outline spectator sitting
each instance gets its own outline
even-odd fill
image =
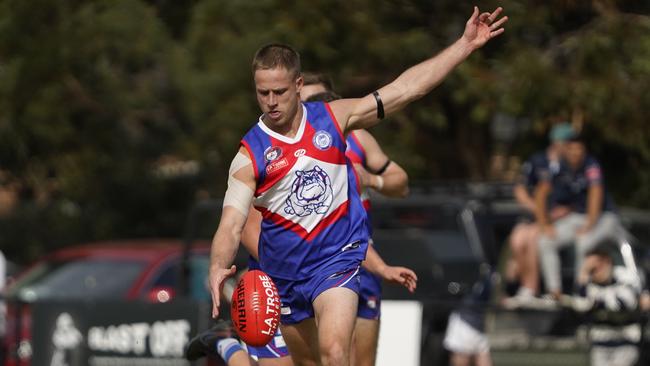
[[[511,282],[518,280],[520,285],[515,297],[505,300],[505,305],[512,303],[512,305],[528,303],[538,292],[539,282],[538,250],[537,245],[539,237],[539,226],[534,220],[534,216],[536,204],[533,195],[534,190],[538,183],[546,177],[553,179],[559,172],[561,156],[565,148],[566,142],[576,134],[570,123],[564,122],[554,125],[549,134],[549,139],[551,143],[546,150],[535,153],[522,165],[520,174],[513,189],[513,193],[516,200],[526,211],[518,223],[513,229],[509,239],[511,254],[508,265],[509,270],[506,277]],[[566,206],[559,205],[549,202],[550,211],[549,215],[551,220],[556,220],[569,213],[570,209]]]
[[[625,233],[615,213],[614,203],[605,190],[603,175],[600,165],[595,158],[587,154],[585,144],[579,135],[568,141],[564,158],[561,163],[560,170],[556,177],[546,176],[539,184],[535,191],[536,217],[542,229],[539,244],[542,270],[547,291],[557,300],[562,292],[559,250],[575,243],[575,266],[576,278],[586,253],[595,247],[597,243],[607,238],[615,238]],[[554,202],[569,206],[572,212],[553,223],[549,220],[546,208],[549,196],[552,192]]]
[[[591,366],[598,366],[630,366],[635,365],[639,355],[637,345],[641,338],[641,328],[636,312],[638,299],[640,292],[640,284],[637,276],[633,275],[624,267],[614,266],[611,253],[616,249],[616,242],[609,240],[602,241],[587,254],[578,276],[578,293],[574,303],[576,310],[589,312],[590,328],[588,334],[591,345]]]

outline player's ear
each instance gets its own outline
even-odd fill
[[[302,75],[300,73],[296,79],[296,89],[297,93],[301,93],[300,92],[304,84],[304,79]]]

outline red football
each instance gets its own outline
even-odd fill
[[[280,309],[280,301],[277,289],[271,278],[265,273],[259,270],[252,270],[244,274],[240,280],[232,296],[231,307],[231,316],[233,324],[240,338],[249,345],[259,347],[264,346],[270,342],[275,334],[279,325]]]

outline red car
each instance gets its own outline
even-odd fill
[[[183,244],[180,240],[155,239],[135,240],[102,242],[62,249],[50,254],[27,269],[6,291],[9,302],[7,317],[7,333],[5,338],[6,356],[5,366],[22,366],[31,365],[31,323],[30,304],[42,300],[142,300],[150,302],[166,302],[180,295],[182,274]],[[194,245],[189,258],[189,278],[187,292],[192,299],[208,302],[212,299],[206,284],[209,261],[209,243],[201,242]]]

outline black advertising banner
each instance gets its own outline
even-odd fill
[[[31,308],[33,365],[66,366],[185,366],[191,364],[183,358],[183,348],[186,343],[201,327],[199,322],[209,318],[205,305],[189,301],[175,301],[167,304],[157,304],[134,302],[97,302],[89,303],[67,302],[41,302],[33,304]]]

